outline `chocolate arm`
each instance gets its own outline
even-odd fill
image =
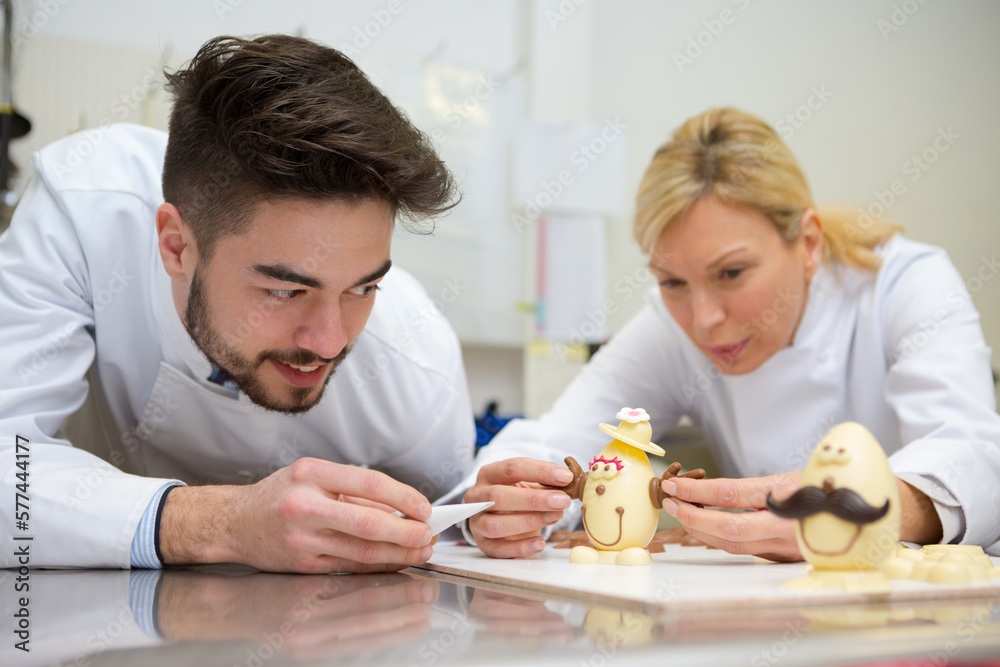
[[[662,486],[661,482],[676,477],[682,466],[679,462],[673,462],[667,469],[660,478],[655,477],[651,478],[649,485],[649,493],[652,504],[657,509],[662,509],[663,501],[671,496],[662,491]],[[694,479],[703,479],[706,474],[706,470],[698,468],[679,476]],[[694,503],[699,506],[701,504]]]
[[[573,479],[569,484],[564,487],[555,487],[564,492],[574,499],[582,500],[583,489],[588,477],[588,472],[585,472],[580,465],[573,457],[569,456],[564,459],[565,464],[573,474]]]

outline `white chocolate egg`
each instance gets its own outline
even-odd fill
[[[619,648],[626,646],[635,647],[648,645],[654,639],[654,632],[658,626],[655,618],[642,613],[602,607],[591,607],[586,613],[582,627],[597,646]]]
[[[633,547],[646,548],[655,533],[658,520],[658,511],[653,505],[649,495],[650,480],[655,476],[651,465],[645,453],[641,450],[617,440],[612,440],[592,462],[583,491],[582,500],[584,529],[595,549],[607,551],[619,551]]]
[[[859,525],[837,517],[828,512],[822,512],[797,520],[796,536],[804,558],[818,570],[874,570],[887,555],[894,555],[899,545],[900,527],[900,502],[897,483],[884,452],[875,438],[865,427],[852,421],[836,425],[819,442],[806,465],[799,486],[846,488],[858,493],[869,505],[882,508],[888,499],[889,509],[885,516],[873,522]]]

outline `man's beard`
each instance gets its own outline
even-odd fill
[[[268,410],[289,414],[294,414],[307,411],[319,403],[331,378],[350,350],[350,346],[346,346],[333,360],[325,359],[304,350],[289,352],[266,350],[257,355],[253,362],[225,342],[222,335],[211,326],[203,285],[196,270],[193,276],[188,297],[185,326],[194,343],[209,360],[226,374],[243,394],[255,404]],[[306,366],[332,362],[332,367],[320,387],[289,387],[290,398],[282,402],[268,392],[259,376],[264,363],[271,359],[292,365]]]

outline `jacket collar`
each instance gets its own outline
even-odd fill
[[[153,254],[150,264],[153,275],[151,282],[151,301],[160,336],[161,346],[164,361],[174,367],[187,372],[193,378],[200,382],[206,381],[213,369],[212,364],[198,348],[188,333],[177,310],[172,293],[171,280],[164,267],[156,245],[154,236]]]

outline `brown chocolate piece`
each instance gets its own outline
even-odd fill
[[[685,535],[687,534],[683,527],[678,526],[665,531],[657,532],[654,536],[654,541],[664,544],[675,544],[680,543]]]
[[[687,533],[683,527],[677,526],[670,529],[655,533],[646,549],[651,553],[664,553],[664,546],[670,544],[679,544],[683,546],[704,546],[710,549],[718,548],[707,544],[701,540]],[[553,549],[571,549],[578,546],[591,546],[591,543],[585,531],[572,531],[561,530],[553,532],[548,541],[554,544]]]
[[[591,542],[588,537],[584,536],[585,537],[572,538],[561,544],[556,546],[555,548],[567,548],[571,549],[580,546],[591,546]]]
[[[701,546],[705,547],[709,549],[719,549],[716,546],[708,544],[701,540],[687,533],[681,542],[682,546]]]
[[[559,543],[569,539],[572,531],[566,530],[556,530],[552,532],[547,541],[554,543]]]
[[[561,490],[574,499],[582,500],[583,490],[585,484],[587,480],[588,473],[584,471],[577,461],[572,457],[567,457],[563,460],[574,476],[572,481],[564,487],[550,487]]]
[[[658,509],[662,509],[663,501],[670,496],[662,491],[662,481],[668,480],[678,476],[693,479],[703,479],[707,472],[703,469],[696,469],[680,475],[676,474],[681,470],[682,466],[679,462],[673,462],[667,469],[660,478],[653,478],[650,480],[649,493],[652,504]],[[702,507],[697,502],[693,504]]]
[[[689,534],[686,534],[681,541],[681,546],[706,546],[706,543],[699,539]]]
[[[664,547],[668,544],[675,544],[680,543],[686,533],[682,527],[676,527],[669,530],[657,532],[651,540],[646,549],[651,553],[661,553],[665,551]]]
[[[590,541],[585,531],[555,531],[549,541],[555,542],[556,533],[560,533],[558,542],[552,547],[558,549],[565,548],[572,548],[578,546],[586,546],[590,545]]]

